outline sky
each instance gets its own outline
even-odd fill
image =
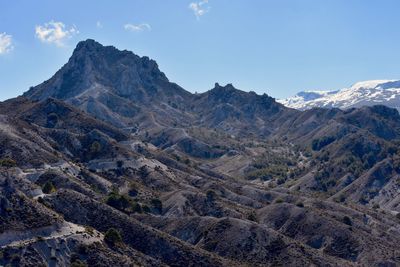
[[[78,42],[89,38],[104,44],[130,50],[141,56],[148,56],[158,62],[160,68],[170,80],[193,92],[203,92],[212,88],[215,82],[222,84],[231,83],[241,90],[267,94],[277,98],[285,98],[303,90],[332,90],[347,87],[358,81],[378,79],[400,79],[400,1],[394,0],[183,0],[33,0],[0,0],[0,101],[17,96],[34,86],[48,79],[67,61]]]

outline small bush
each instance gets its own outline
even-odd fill
[[[249,213],[247,217],[248,220],[252,221],[257,222],[257,217],[255,212],[253,211]]]
[[[96,154],[100,152],[102,148],[100,143],[98,141],[94,141],[91,145],[90,147],[90,151],[92,154]]]
[[[343,219],[343,223],[348,224],[346,225],[352,226],[352,222],[350,218],[348,216],[344,216]]]
[[[71,262],[71,263],[70,267],[88,267],[88,265],[84,262],[79,259],[74,260],[76,261]]]
[[[117,229],[113,228],[109,228],[111,229],[108,229],[104,237],[104,241],[107,243],[111,245],[116,245],[114,244],[120,243],[122,242],[122,238],[120,233]]]
[[[277,184],[280,185],[284,184],[286,180],[285,178],[278,178],[277,180]]]
[[[381,206],[377,203],[373,204],[372,208],[375,209],[379,209],[380,207]]]
[[[285,201],[281,198],[277,198],[275,201],[275,203],[278,203],[276,204],[281,203],[282,203]]]
[[[2,158],[4,159],[0,159],[0,166],[3,167],[9,168],[14,167],[18,166],[17,165],[16,161],[12,159],[8,158]]]
[[[157,199],[152,199],[151,202],[152,207],[159,213],[161,214],[163,209],[163,208],[161,200]]]
[[[150,206],[144,205],[142,207],[143,212],[148,213],[152,212],[151,211],[149,207]]]
[[[312,142],[312,150],[317,151],[321,150],[324,147],[330,144],[335,141],[335,138],[331,136],[327,136],[318,139],[314,139]]]
[[[212,202],[215,201],[217,195],[216,194],[213,190],[208,190],[206,193],[207,200],[208,202]]]
[[[118,168],[122,168],[124,164],[124,161],[122,160],[118,160],[117,162],[117,166]]]
[[[42,189],[43,193],[48,194],[50,194],[56,191],[56,189],[52,182],[51,181],[47,181],[43,186]]]
[[[296,205],[298,207],[299,207],[303,208],[304,206],[305,205],[301,202],[297,202]]]
[[[106,204],[107,204],[119,210],[123,210],[128,209],[131,205],[131,203],[127,196],[121,195],[117,194],[119,193],[113,192],[111,193],[110,193],[106,200]]]
[[[59,119],[58,115],[55,113],[50,113],[47,118],[47,127],[53,128],[54,127],[55,127]]]
[[[142,209],[141,205],[139,203],[135,202],[133,202],[132,205],[132,211],[135,213],[141,213],[143,212]]]
[[[85,226],[85,232],[92,236],[94,235],[95,231],[93,227],[89,226]]]
[[[142,208],[138,202],[133,201],[133,199],[128,196],[124,195],[121,195],[116,192],[112,192],[107,197],[105,202],[110,206],[124,212],[129,213],[142,213]]]

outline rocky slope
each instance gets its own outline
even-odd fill
[[[222,86],[218,84],[210,91],[200,94],[192,94],[169,81],[152,60],[88,40],[79,43],[68,63],[49,80],[31,89],[23,96],[0,103],[0,265],[21,266],[308,266],[396,266],[400,264],[400,248],[397,241],[400,237],[400,182],[400,116],[397,110],[382,106],[367,107],[345,110],[316,108],[304,111],[287,108],[269,96],[243,92],[230,85]]]

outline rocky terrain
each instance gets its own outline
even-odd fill
[[[79,43],[69,61],[49,80],[28,90],[23,96],[0,102],[0,265],[11,266],[394,266],[400,265],[400,116],[397,110],[381,105],[343,110],[317,108],[301,111],[285,107],[270,96],[241,91],[230,84],[223,86],[216,84],[213,89],[201,94],[192,94],[167,79],[153,60],[88,40]]]

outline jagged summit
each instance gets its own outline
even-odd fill
[[[106,48],[106,46],[104,46],[98,42],[93,39],[88,39],[78,42],[78,43],[75,49],[75,53],[77,51],[84,50],[94,50],[99,49]],[[116,49],[116,48],[112,46],[108,46],[108,47],[112,47]]]
[[[24,96],[34,100],[44,100],[51,97],[65,101],[97,117],[107,121],[117,126],[126,126],[131,119],[138,114],[141,109],[159,110],[157,106],[166,103],[176,106],[183,106],[192,95],[179,86],[169,81],[164,73],[160,71],[156,62],[146,57],[141,57],[129,51],[122,51],[112,46],[105,46],[93,40],[89,39],[85,41],[79,42],[69,60],[53,77],[39,85],[31,88]]]
[[[148,101],[155,95],[159,97],[176,94],[187,94],[183,89],[176,85],[169,82],[164,73],[160,71],[156,62],[146,57],[140,57],[131,52],[125,50],[121,51],[112,46],[104,46],[93,40],[89,39],[78,43],[70,59],[52,78],[37,86],[30,89],[25,95],[30,98],[38,100],[42,100],[48,97],[54,97],[60,99],[67,100],[85,95],[95,97],[105,91],[123,97],[138,101]]]
[[[230,89],[235,89],[237,90],[233,85],[232,83],[229,83],[224,86],[222,86],[217,82],[216,82],[213,89],[219,89],[223,88]]]
[[[104,46],[100,43],[96,41],[93,39],[88,39],[78,42],[77,47],[76,45],[75,51],[78,51],[84,49],[92,50],[105,48],[107,47],[111,47],[117,49],[113,46]]]

